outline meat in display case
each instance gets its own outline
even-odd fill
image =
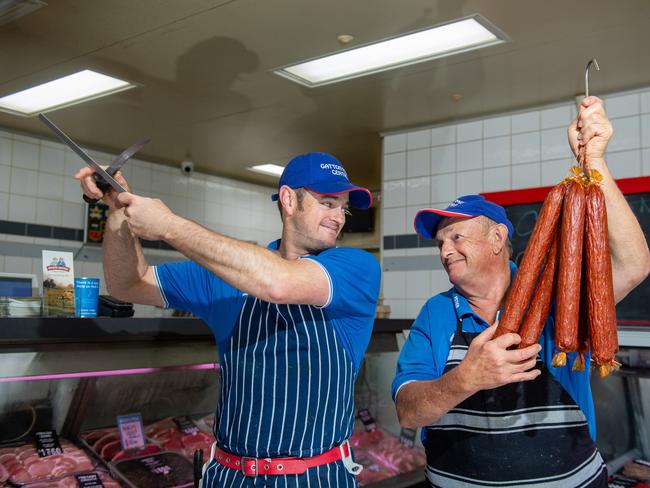
[[[211,431],[214,406],[218,397],[219,379],[216,350],[211,335],[203,326],[197,327],[197,320],[179,319],[147,320],[119,319],[2,319],[0,325],[0,486],[51,487],[169,487],[194,486],[193,454],[200,450],[207,459],[214,439]],[[127,429],[121,421],[125,418],[138,418],[142,445],[125,444],[125,435],[133,437],[135,431]]]
[[[213,440],[213,412],[219,396],[219,366],[213,337],[200,320],[183,318],[155,319],[100,318],[96,319],[10,319],[0,319],[0,487],[168,487],[193,486],[193,454],[200,451],[207,460]],[[357,479],[361,486],[398,488],[424,486],[425,455],[416,430],[400,429],[390,394],[403,329],[410,327],[410,321],[378,320],[356,384],[355,401],[359,413],[350,442],[357,461],[365,467]],[[599,435],[598,444],[611,472],[637,472],[648,457],[647,421],[643,415],[650,401],[650,335],[628,330],[620,337],[622,369],[605,380],[593,383]]]

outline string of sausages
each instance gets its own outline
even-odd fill
[[[581,146],[577,157],[579,166],[572,167],[572,174],[553,188],[546,197],[507,298],[495,337],[511,332],[521,335],[520,349],[538,342],[547,319],[554,297],[556,304],[555,331],[555,353],[551,364],[556,367],[566,366],[566,352],[578,353],[572,369],[580,371],[584,369],[584,355],[590,348],[601,378],[621,366],[614,358],[618,348],[615,306],[604,194],[600,187],[601,175],[587,166],[585,146]]]

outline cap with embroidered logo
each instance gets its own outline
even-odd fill
[[[471,218],[482,215],[498,223],[504,224],[508,229],[508,236],[511,240],[514,230],[513,226],[508,218],[503,207],[487,200],[482,195],[466,195],[455,200],[445,209],[422,209],[416,215],[414,221],[414,226],[417,233],[423,237],[429,239],[433,239],[436,235],[438,226],[441,220],[446,217]]]
[[[279,180],[278,189],[284,185],[288,186],[293,189],[303,187],[316,193],[327,195],[333,195],[349,193],[349,203],[352,208],[367,209],[372,203],[372,197],[370,191],[365,188],[353,185],[350,181],[345,170],[339,161],[330,154],[321,152],[310,152],[295,157],[287,164]],[[279,193],[272,194],[272,200],[276,201],[279,197]]]

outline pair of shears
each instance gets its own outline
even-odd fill
[[[114,158],[110,166],[105,170],[79,146],[48,118],[43,114],[39,114],[38,117],[57,137],[60,140],[69,147],[91,167],[96,171],[93,176],[99,189],[104,193],[112,186],[119,194],[126,191],[113,177],[118,170],[136,153],[150,141],[150,139],[146,139],[135,143],[126,149],[119,155]],[[84,195],[83,198],[87,203],[96,203],[99,199],[93,199]]]

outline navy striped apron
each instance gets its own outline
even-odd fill
[[[433,424],[426,427],[425,445],[427,457],[426,477],[432,487],[527,487],[542,488],[607,487],[607,472],[603,461],[590,435],[584,414],[538,356],[536,366],[542,373],[534,380],[510,384],[494,389],[480,391],[462,402]],[[445,373],[457,366],[464,357],[471,342],[479,333],[463,333],[459,318],[445,368]]]
[[[215,421],[215,437],[220,448],[238,455],[258,458],[305,457],[314,456],[340,444],[351,436],[354,422],[354,385],[357,373],[351,358],[338,341],[333,327],[328,324],[322,309],[306,305],[276,305],[247,296],[230,340],[222,355],[220,396]],[[357,486],[355,477],[346,470],[342,461],[311,468],[301,475],[244,477],[241,473],[211,461],[204,475],[202,487],[251,487],[265,486],[352,487]]]

